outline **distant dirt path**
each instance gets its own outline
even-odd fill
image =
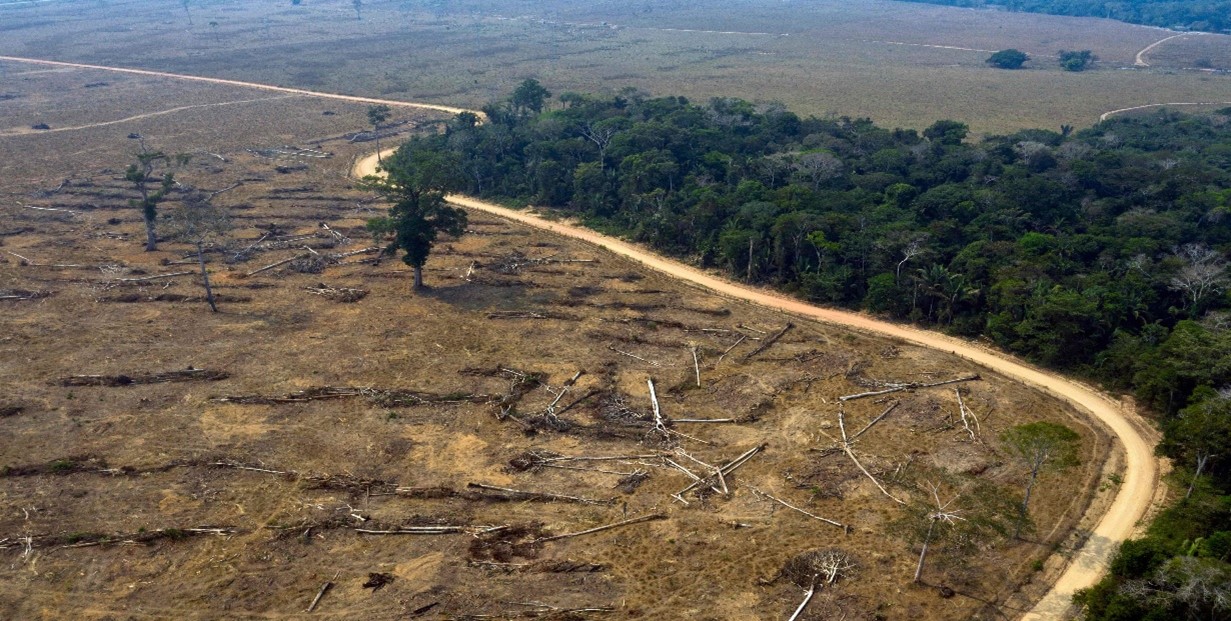
[[[1156,47],[1168,41],[1182,37],[1203,35],[1209,33],[1193,32],[1186,32],[1166,37],[1151,44],[1139,51],[1136,55],[1134,65],[1140,67],[1151,67],[1145,60],[1145,55]]]
[[[1036,369],[1002,354],[941,334],[877,320],[865,315],[819,307],[774,293],[734,283],[648,251],[633,244],[583,228],[462,196],[447,196],[449,202],[583,241],[631,259],[655,270],[725,295],[828,323],[904,340],[922,346],[950,352],[1057,397],[1085,411],[1105,424],[1122,443],[1126,452],[1126,465],[1120,489],[1107,512],[1095,527],[1086,544],[1075,553],[1069,566],[1045,597],[1024,617],[1022,621],[1042,621],[1062,618],[1070,606],[1073,593],[1098,581],[1104,573],[1116,545],[1134,534],[1141,519],[1152,505],[1158,484],[1159,467],[1153,452],[1153,444],[1145,438],[1141,430],[1149,428],[1134,413],[1124,411],[1119,404],[1103,393],[1055,374]],[[376,173],[377,156],[373,154],[357,163],[352,172],[357,177]]]
[[[1194,106],[1217,105],[1231,105],[1231,101],[1223,102],[1176,102],[1149,104],[1142,105],[1119,109],[1106,112],[1100,115],[1099,119],[1100,123],[1117,114],[1130,111],[1157,107],[1174,106]]]
[[[1086,544],[1075,553],[1068,568],[1048,593],[1022,621],[1040,621],[1060,618],[1068,607],[1073,591],[1092,585],[1104,574],[1115,544],[1133,535],[1138,523],[1152,504],[1158,485],[1159,468],[1151,446],[1140,429],[1149,428],[1132,413],[1124,411],[1111,398],[1095,390],[1055,374],[1032,368],[1007,356],[941,334],[880,321],[864,315],[818,307],[774,293],[733,283],[645,250],[630,243],[586,229],[461,196],[449,196],[448,201],[590,243],[639,262],[648,267],[722,294],[828,323],[900,339],[931,348],[948,351],[1062,399],[1102,421],[1122,443],[1126,452],[1126,468],[1116,497],[1091,534]],[[0,60],[117,72],[256,89],[352,102],[434,110],[452,113],[471,112],[483,117],[482,113],[461,108],[326,93],[247,82],[172,73],[4,56]],[[376,173],[377,153],[358,162],[352,171],[357,177]]]
[[[5,132],[0,132],[1,137],[74,131],[125,123],[146,118],[170,114],[186,110],[234,105],[250,103],[273,101],[296,97],[300,95],[284,95],[271,97],[181,106],[164,110],[141,114],[114,120],[75,126],[57,127],[45,130],[25,129],[12,130]]]
[[[182,80],[255,89],[350,102],[432,110],[456,114],[469,111],[465,109],[433,104],[417,103],[328,93],[256,83],[233,80],[146,70],[55,61],[20,57],[0,56],[0,61],[17,62],[62,67],[97,70]]]

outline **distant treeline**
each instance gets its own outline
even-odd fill
[[[1005,0],[1000,2],[983,0],[904,0],[902,1],[975,8],[1000,8],[1005,10],[1071,16],[1087,16],[1113,19],[1130,23],[1170,28],[1214,32],[1231,32],[1231,2],[1224,0],[1124,0],[1114,1],[1092,0]]]
[[[1166,112],[1110,120],[1080,131],[1031,130],[971,142],[963,123],[941,120],[922,131],[882,128],[863,118],[802,118],[780,106],[720,98],[698,106],[681,97],[648,97],[629,90],[613,98],[564,93],[557,109],[545,110],[548,92],[529,80],[509,100],[487,106],[487,124],[472,114],[459,115],[440,133],[411,140],[398,161],[412,162],[419,151],[454,172],[456,189],[488,199],[553,207],[599,228],[748,282],[769,284],[812,301],[868,311],[983,339],[1030,359],[1130,391],[1159,416],[1166,437],[1159,450],[1174,459],[1180,483],[1194,482],[1192,497],[1164,514],[1147,540],[1125,548],[1137,556],[1114,565],[1115,574],[1089,595],[1092,619],[1126,619],[1146,609],[1209,619],[1212,605],[1186,581],[1231,577],[1231,305],[1227,254],[1231,249],[1231,107],[1208,117]]]

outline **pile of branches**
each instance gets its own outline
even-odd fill
[[[530,258],[519,252],[515,251],[507,255],[498,258],[492,263],[480,265],[476,263],[476,267],[483,267],[499,274],[506,275],[518,275],[524,268],[540,266],[547,264],[570,263],[594,263],[598,261],[587,259],[559,259],[552,255],[540,258]]]
[[[76,375],[63,378],[57,382],[62,386],[107,386],[111,387],[144,384],[193,381],[216,381],[228,378],[229,374],[223,371],[191,368],[183,370],[155,373],[127,375]]]
[[[551,534],[543,528],[541,522],[511,526],[499,530],[481,534],[474,538],[469,548],[469,555],[473,560],[507,563],[515,558],[536,559],[543,546],[541,540]]]
[[[52,535],[11,537],[0,538],[0,549],[23,548],[30,549],[54,547],[77,548],[116,544],[152,544],[162,540],[179,541],[193,537],[208,535],[229,535],[238,532],[234,527],[199,527],[197,528],[168,528],[122,534],[85,533],[81,532]]]
[[[800,587],[807,588],[819,583],[832,584],[843,578],[851,577],[858,565],[855,557],[848,552],[838,548],[810,550],[789,559],[780,572],[779,577],[785,578]]]
[[[215,397],[213,401],[219,402],[245,404],[262,404],[267,405],[362,397],[374,404],[384,407],[399,407],[459,403],[489,403],[494,401],[494,396],[469,393],[440,394],[398,389],[381,389],[369,387],[343,387],[323,386],[310,388],[281,395],[246,395]]]
[[[323,159],[331,158],[333,154],[317,150],[297,147],[288,145],[283,146],[263,149],[244,149],[248,152],[259,157],[274,159],[289,157],[305,157]]]
[[[50,296],[54,293],[50,291],[35,291],[19,289],[0,289],[0,300],[26,301],[45,298]]]
[[[319,283],[313,287],[307,287],[304,289],[310,293],[324,297],[334,301],[345,303],[354,303],[359,301],[368,295],[369,291],[363,289],[340,287],[331,287],[323,283]]]

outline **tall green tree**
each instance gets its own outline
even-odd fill
[[[413,288],[417,291],[423,288],[422,270],[438,237],[441,233],[457,237],[464,233],[468,217],[464,210],[449,206],[444,199],[445,193],[458,188],[464,184],[457,158],[445,148],[443,137],[418,138],[404,145],[381,166],[386,176],[370,176],[364,179],[369,187],[393,203],[388,216],[370,220],[367,226],[374,235],[385,233],[391,239],[384,254],[395,255],[401,250],[403,260],[414,272]]]
[[[545,101],[553,95],[535,79],[526,79],[515,89],[510,98],[510,102],[516,112],[523,114],[528,113],[538,114],[542,111]]]
[[[387,105],[382,104],[369,106],[367,110],[367,117],[369,121],[373,126],[373,131],[376,143],[377,150],[378,162],[383,163],[382,155],[380,145],[380,125],[389,119],[391,114],[391,108]]]
[[[137,155],[137,163],[131,164],[126,171],[125,179],[132,183],[141,196],[140,200],[130,200],[130,205],[141,209],[146,231],[146,251],[157,251],[156,217],[158,204],[164,200],[167,194],[174,186],[174,178],[171,172],[165,172],[160,179],[153,173],[156,163],[167,161],[167,156],[161,151],[149,152],[142,141],[142,152]],[[151,188],[151,183],[160,183],[156,188]]]

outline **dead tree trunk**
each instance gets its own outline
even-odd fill
[[[157,237],[155,229],[155,220],[147,215],[143,217],[147,237],[145,251],[157,251]]]
[[[935,520],[932,520],[927,533],[924,539],[922,548],[913,581],[916,583],[920,582],[926,556],[935,524]]]
[[[219,312],[216,304],[216,300],[211,287],[207,270],[203,254],[203,245],[199,240],[196,245],[197,251],[197,257],[199,262],[201,273],[203,286],[206,293],[206,298],[212,312]]]
[[[1185,498],[1190,498],[1194,490],[1195,485],[1202,473],[1211,455],[1207,453],[1197,455],[1197,466],[1189,485],[1187,491]]]

